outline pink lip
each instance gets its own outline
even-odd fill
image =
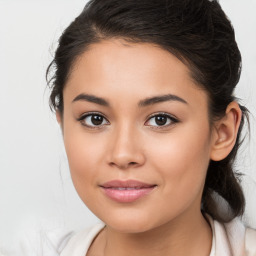
[[[128,180],[124,181],[118,180],[113,180],[100,185],[100,186],[103,190],[105,194],[106,195],[110,198],[118,202],[126,203],[135,201],[136,200],[150,193],[156,186],[155,184],[149,184],[134,180]]]

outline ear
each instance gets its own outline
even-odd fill
[[[241,120],[242,114],[242,112],[238,104],[239,103],[232,101],[227,107],[226,112],[224,117],[219,120],[215,122],[213,133],[213,140],[211,154],[210,156],[212,161],[218,161],[222,160],[228,156],[228,155],[232,150],[236,142],[237,135]]]
[[[62,116],[59,110],[56,110],[56,117],[57,121],[59,124],[60,126],[62,123]]]

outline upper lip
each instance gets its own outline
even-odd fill
[[[110,181],[109,181],[100,185],[101,187],[108,188],[147,188],[156,186],[156,184],[150,184],[135,180],[123,180],[125,181],[119,180],[112,180]]]

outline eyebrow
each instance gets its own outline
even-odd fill
[[[158,103],[169,101],[177,101],[186,104],[188,104],[185,100],[175,95],[171,94],[168,94],[164,95],[156,96],[148,98],[140,101],[138,105],[141,107],[143,107],[151,105]]]
[[[96,96],[82,93],[83,94],[80,94],[74,98],[72,102],[81,101],[86,101],[98,104],[104,106],[108,106],[106,107],[110,106],[110,105],[107,100],[104,99]]]
[[[186,104],[188,104],[185,100],[175,95],[171,94],[165,94],[167,95],[162,95],[158,96],[150,97],[143,100],[139,101],[138,105],[139,107],[143,107],[159,103],[169,101],[177,101]],[[91,95],[82,93],[75,97],[72,102],[81,101],[85,101],[95,103],[99,105],[105,106],[108,107],[110,106],[110,103],[106,100],[100,97],[94,96],[96,95]]]

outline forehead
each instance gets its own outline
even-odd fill
[[[121,97],[122,94],[126,99],[130,97],[138,100],[142,98],[148,97],[159,94],[167,94],[171,93],[180,96],[186,97],[188,102],[191,95],[198,96],[204,92],[195,83],[190,74],[189,68],[177,58],[169,52],[155,45],[147,43],[128,43],[122,40],[106,40],[92,45],[82,54],[78,57],[74,65],[68,81],[64,89],[64,99],[71,101],[76,96],[80,93],[94,94],[111,99],[112,95],[116,101],[116,96]]]

